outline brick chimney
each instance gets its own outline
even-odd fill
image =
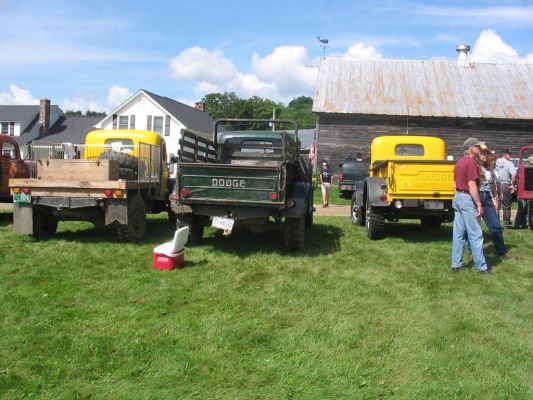
[[[49,133],[50,127],[50,100],[44,98],[40,100],[39,116],[39,120],[40,130],[41,136],[45,136]]]
[[[196,109],[203,112],[205,111],[205,102],[199,101],[195,103],[195,109]]]

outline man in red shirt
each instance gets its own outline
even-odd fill
[[[479,273],[490,274],[483,251],[483,236],[479,220],[483,215],[483,209],[479,194],[479,171],[477,162],[477,158],[481,149],[481,142],[475,138],[468,138],[464,143],[465,156],[456,163],[454,170],[454,175],[455,195],[452,203],[455,213],[453,229],[452,256],[452,271],[457,272],[464,266],[463,261],[464,250],[467,239],[468,240],[476,269]]]

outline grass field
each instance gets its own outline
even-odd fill
[[[389,238],[374,243],[366,239],[362,229],[351,225],[347,217],[318,217],[302,254],[287,254],[281,250],[279,232],[274,230],[261,236],[242,231],[225,238],[210,230],[203,246],[187,249],[187,268],[162,272],[151,268],[151,248],[169,239],[172,233],[163,216],[149,219],[147,238],[141,244],[118,244],[112,230],[99,231],[84,223],[61,223],[58,235],[53,240],[39,241],[12,234],[11,213],[0,213],[0,399],[38,398],[43,399],[379,399],[533,399],[533,279],[532,231],[505,231],[516,260],[498,261],[491,244],[486,251],[496,274],[482,277],[471,269],[457,274],[450,273],[450,225],[438,231],[425,230],[417,224],[389,225]]]
[[[339,197],[339,190],[338,186],[331,186],[330,193],[330,204],[335,205],[351,205],[351,199],[345,199]],[[314,202],[315,206],[322,206],[322,196],[320,186],[314,189]]]

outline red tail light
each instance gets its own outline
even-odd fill
[[[341,172],[339,175],[339,181],[341,184],[344,180],[344,174]]]
[[[31,194],[31,189],[29,188],[23,188],[22,191],[24,194]]]
[[[269,197],[272,201],[277,200],[278,196],[276,192],[269,192]]]
[[[104,193],[106,197],[113,197],[113,191],[111,190],[105,190]]]
[[[185,188],[181,188],[180,193],[181,196],[184,197],[188,196],[190,194],[190,190],[188,188],[184,187]]]

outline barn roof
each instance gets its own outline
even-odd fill
[[[321,113],[362,114],[443,117],[496,118],[509,119],[533,119],[533,64],[504,64],[472,63],[464,67],[455,62],[443,61],[364,60],[329,58],[321,61],[313,106],[313,111]]]

